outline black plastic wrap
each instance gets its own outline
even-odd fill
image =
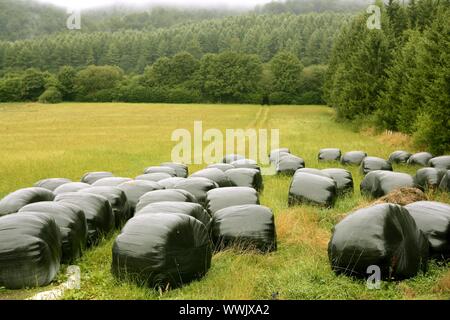
[[[362,162],[365,157],[367,157],[367,153],[362,151],[352,151],[345,153],[341,158],[341,164],[346,165],[354,165],[358,166],[361,165]]]
[[[92,184],[101,179],[105,178],[114,177],[114,175],[113,173],[104,171],[99,171],[101,172],[91,172],[84,174],[82,178],[81,177],[81,182],[87,183],[88,184]]]
[[[392,163],[407,163],[407,162],[412,155],[412,154],[406,151],[396,151],[392,153],[391,153],[388,160]]]
[[[289,154],[288,154],[279,158],[278,162],[274,165],[276,165],[276,170],[277,174],[293,175],[297,170],[305,167],[305,162],[302,158]]]
[[[218,163],[209,165],[208,166],[207,168],[213,168],[218,169],[224,172],[226,172],[228,170],[236,168],[233,165],[225,163]]]
[[[165,166],[152,166],[150,167],[149,167],[144,170],[144,174],[157,173],[164,173],[168,174],[172,177],[176,177],[177,175],[176,169]]]
[[[199,178],[189,178],[183,181],[181,181],[175,185],[175,189],[180,189],[185,190],[194,195],[197,200],[199,204],[204,204],[206,200],[206,196],[207,192],[218,187],[217,183],[209,179],[205,178]]]
[[[298,204],[311,204],[329,207],[333,207],[337,196],[337,183],[331,178],[304,172],[297,172],[293,178],[289,190],[288,202],[290,206]]]
[[[277,250],[276,230],[274,220],[274,216],[271,210],[267,207],[256,205],[241,205],[224,208],[218,211],[214,214],[213,218],[212,237],[217,249],[221,250],[228,247],[233,246],[241,250],[258,250],[264,253]]]
[[[414,154],[408,159],[407,164],[412,165],[419,165],[425,167],[427,167],[429,162],[433,157],[433,155],[427,152],[422,152]]]
[[[336,183],[338,194],[344,194],[349,192],[353,192],[354,188],[354,184],[352,175],[350,171],[344,169],[336,168],[332,168],[328,169],[323,169],[322,172],[325,173],[331,177]]]
[[[242,168],[255,169],[260,171],[261,170],[259,165],[258,165],[256,161],[249,159],[241,159],[239,160],[234,161],[230,164],[232,165],[236,168]]]
[[[208,168],[195,172],[189,177],[194,178],[199,178],[197,177],[205,178],[209,179],[217,183],[219,187],[230,187],[231,183],[227,176],[222,170],[215,168]]]
[[[211,215],[213,215],[218,211],[224,208],[232,206],[244,205],[255,204],[259,205],[260,204],[258,192],[255,189],[247,187],[230,187],[226,188],[220,188],[211,190],[207,193],[206,202],[206,208]]]
[[[360,170],[362,174],[366,175],[370,172],[379,170],[388,171],[393,171],[392,164],[389,162],[381,158],[373,157],[365,157],[362,162]]]
[[[442,191],[446,192],[450,192],[450,170],[448,170],[444,175],[439,186],[439,189]]]
[[[17,190],[9,194],[0,200],[0,217],[6,215],[10,214],[15,213],[25,206],[31,203],[45,201],[53,201],[55,196],[53,192],[44,188],[34,187]]]
[[[341,157],[342,154],[340,149],[332,148],[325,148],[327,149],[322,149],[319,151],[318,158],[319,161],[340,161]]]
[[[427,167],[428,168],[422,168],[417,171],[414,177],[414,182],[416,186],[422,190],[433,189],[437,189],[439,186],[446,172],[445,170]]]
[[[423,232],[430,242],[430,255],[434,258],[441,258],[446,259],[450,258],[450,205],[438,202],[422,201],[406,205],[405,207],[414,219],[419,229]]]
[[[101,187],[99,186],[106,187],[116,187],[124,182],[133,181],[133,179],[124,177],[106,177],[108,178],[103,178],[98,180],[92,184],[92,186],[96,186]]]
[[[360,188],[362,195],[370,196],[374,198],[378,198],[386,195],[392,191],[396,189],[405,188],[410,188],[414,187],[414,182],[413,177],[408,174],[404,173],[393,172],[387,171],[372,171],[366,175],[361,183]]]
[[[39,181],[34,184],[34,187],[38,187],[43,188],[48,190],[53,191],[60,186],[65,184],[68,183],[73,182],[69,179],[63,178],[50,178],[48,179],[44,179]]]
[[[35,287],[47,285],[53,281],[58,272],[60,267],[61,251],[61,238],[60,231],[56,224],[54,219],[44,214],[34,213],[23,213],[0,217],[0,287],[4,287],[8,289],[18,289]]]
[[[212,248],[208,232],[203,224],[196,219],[187,215],[179,214],[144,214],[131,219],[125,226],[115,241],[112,251],[112,273],[116,278],[129,280],[155,288],[179,287],[204,276],[211,266]]]
[[[54,190],[54,194],[56,195],[65,194],[63,193],[77,192],[83,189],[89,188],[93,186],[91,185],[86,183],[80,182],[72,182],[61,185]]]
[[[148,181],[159,182],[159,181],[173,177],[173,176],[167,173],[148,173],[150,174],[145,174],[137,176],[135,179],[136,180],[141,180]]]
[[[225,163],[230,164],[235,161],[240,160],[246,159],[245,158],[245,157],[241,155],[235,154],[228,154],[230,155],[225,155],[222,162]]]
[[[88,230],[88,246],[97,244],[103,235],[106,235],[114,229],[115,221],[114,215],[109,201],[104,197],[96,194],[77,192],[72,193],[66,193],[59,195],[55,198],[55,202],[69,203],[80,207],[85,214]]]
[[[197,203],[195,196],[189,192],[185,190],[173,189],[168,190],[158,190],[149,192],[144,195],[139,199],[135,212],[137,213],[148,205],[153,203],[160,202],[188,202]]]
[[[279,148],[281,149],[277,149],[271,150],[271,151],[269,155],[269,161],[272,163],[276,163],[280,157],[290,154],[291,154],[290,149],[288,148]]]
[[[131,181],[125,182],[116,187],[125,192],[130,208],[130,217],[134,214],[137,204],[142,196],[147,193],[152,191],[165,189],[163,186],[156,182],[140,180],[135,180]]]
[[[369,276],[367,269],[371,266],[378,266],[381,271],[381,279],[394,279],[399,280],[416,276],[421,269],[425,272],[429,253],[429,244],[424,234],[418,229],[414,220],[405,208],[392,204],[381,204],[359,210],[349,215],[336,225],[333,230],[333,234],[328,247],[328,255],[332,268],[336,273],[365,278]]]
[[[168,167],[175,169],[177,178],[178,177],[185,178],[187,178],[189,174],[188,166],[183,164],[167,162],[163,163],[162,162],[161,166]]]
[[[450,156],[439,156],[441,157],[436,157],[429,160],[429,166],[432,167],[440,169],[449,170],[450,170]]]
[[[19,213],[36,213],[43,214],[54,219],[60,230],[62,247],[62,255],[61,262],[66,263],[72,263],[81,256],[87,245],[87,224],[85,215],[83,211],[80,207],[68,203],[48,202],[38,202],[26,206],[20,209]]]
[[[249,187],[253,188],[258,191],[263,190],[263,179],[260,171],[255,169],[239,168],[234,169],[230,169],[225,172],[232,186],[241,187]]]
[[[158,181],[157,183],[165,189],[171,189],[175,188],[175,185],[180,182],[186,179],[187,178],[175,177],[171,177],[173,178],[169,178]]]
[[[295,173],[295,174],[300,173],[307,173],[324,177],[331,178],[331,176],[323,171],[319,169],[313,168],[301,168],[303,169],[298,169]]]

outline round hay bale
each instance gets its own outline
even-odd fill
[[[190,178],[206,178],[212,181],[216,182],[219,187],[230,187],[231,183],[225,173],[219,169],[213,168],[208,168],[196,172],[191,175]]]
[[[236,168],[242,168],[255,169],[260,171],[261,169],[257,163],[256,161],[249,159],[241,159],[234,161],[230,164],[232,165]]]
[[[389,162],[394,163],[403,163],[403,164],[407,163],[407,162],[412,155],[411,153],[404,151],[396,151],[392,153],[391,153],[389,157]]]
[[[414,188],[414,183],[413,178],[408,174],[395,172],[385,171],[372,171],[367,174],[361,183],[360,188],[362,194],[369,197],[378,198],[384,196],[396,189],[403,188]]]
[[[414,180],[415,186],[421,189],[421,190],[436,189],[438,188],[446,172],[445,170],[433,168],[422,168],[417,171],[415,177],[414,175]]]
[[[288,205],[304,204],[303,203],[329,207],[333,207],[337,196],[337,186],[335,181],[331,178],[319,175],[303,172],[297,172],[293,178],[289,190]]]
[[[53,201],[54,197],[55,197],[54,193],[49,190],[43,188],[35,187],[30,188],[20,189],[5,196],[0,202],[0,217],[6,215],[18,212],[21,208],[31,203],[45,201]]]
[[[34,184],[34,187],[38,187],[43,188],[48,190],[53,191],[60,186],[66,184],[66,183],[70,183],[73,182],[69,179],[61,178],[51,178],[47,179],[44,179],[39,181]]]
[[[241,155],[235,154],[228,154],[230,155],[226,155],[223,159],[223,163],[230,164],[235,161],[240,160],[246,159],[245,158],[245,157]]]
[[[290,150],[287,148],[282,148],[278,149],[275,149],[271,151],[269,155],[269,159],[270,163],[277,163],[280,158],[286,155],[291,154]]]
[[[419,153],[414,154],[408,159],[407,164],[410,165],[417,165],[425,167],[428,166],[429,161],[433,158],[433,155],[431,153],[425,152],[421,152]]]
[[[116,187],[125,192],[130,208],[130,216],[133,216],[140,198],[145,194],[152,191],[165,189],[160,183],[151,181],[137,180],[131,180],[133,181],[128,181],[121,184]]]
[[[320,150],[318,156],[318,161],[339,161],[341,158],[341,150],[336,148],[326,148]]]
[[[305,162],[302,158],[289,154],[286,155],[281,157],[277,163],[275,164],[276,166],[276,170],[277,174],[286,175],[293,175],[297,170],[305,167]]]
[[[178,177],[185,178],[187,178],[189,174],[188,166],[187,166],[183,164],[167,162],[163,163],[162,162],[161,166],[175,169],[177,178]]]
[[[345,153],[341,158],[341,164],[346,165],[354,165],[358,166],[361,165],[362,162],[365,157],[367,157],[367,153],[362,151],[352,151]]]
[[[219,187],[218,184],[211,180],[206,178],[199,177],[197,178],[189,178],[185,180],[181,181],[176,184],[174,188],[183,190],[187,191],[193,195],[197,199],[198,203],[203,204],[205,203],[206,199],[207,192],[211,190]]]
[[[175,169],[173,168],[161,166],[153,166],[149,167],[144,170],[144,174],[159,173],[164,173],[168,174],[172,177],[176,177],[177,175],[177,173]]]
[[[218,163],[209,165],[208,166],[207,168],[215,168],[221,170],[221,171],[226,172],[228,170],[236,168],[233,165],[225,163]]]
[[[331,169],[326,169],[320,170],[324,173],[328,175],[334,180],[335,180],[337,188],[337,191],[339,195],[345,194],[349,192],[353,192],[354,188],[354,184],[352,175],[350,171],[344,169],[334,168],[329,168]]]
[[[167,173],[151,173],[142,175],[136,177],[135,180],[141,180],[148,181],[159,182],[159,181],[173,177],[173,176]]]
[[[211,215],[213,215],[218,211],[224,208],[232,206],[252,204],[260,204],[259,200],[259,196],[256,190],[252,188],[246,187],[229,187],[225,188],[221,188],[215,189],[208,191],[206,199],[206,208]]]
[[[439,169],[450,170],[450,156],[439,156],[441,157],[436,157],[429,160],[429,163],[430,167],[436,168]]]
[[[157,190],[149,192],[144,195],[140,198],[136,207],[136,214],[141,210],[147,206],[153,203],[160,202],[187,202],[198,203],[194,195],[187,191],[179,189],[171,189],[169,190]]]
[[[444,175],[439,186],[439,189],[442,191],[446,192],[450,192],[450,170],[448,170]]]
[[[187,178],[175,177],[171,177],[173,178],[169,178],[158,181],[158,184],[162,186],[165,189],[174,189],[175,185],[179,182],[184,180]]]
[[[65,194],[63,193],[77,192],[83,189],[89,188],[93,186],[91,185],[86,183],[78,182],[72,182],[61,185],[54,190],[54,194],[56,195]]]
[[[99,187],[116,187],[125,182],[132,181],[134,180],[130,178],[120,177],[106,177],[108,178],[103,178],[98,180],[92,184],[92,186]]]
[[[388,171],[393,171],[393,169],[391,163],[381,158],[375,157],[366,157],[362,160],[361,167],[361,172],[364,176],[370,172],[379,170]]]
[[[241,168],[237,168],[235,169],[231,169],[226,171],[225,173],[229,180],[232,186],[239,187],[248,187],[253,188],[258,191],[263,191],[263,179],[260,171],[255,169]]]
[[[91,172],[84,174],[82,178],[81,177],[81,182],[86,183],[91,185],[97,181],[104,178],[114,177],[113,173],[104,171],[99,171],[101,172]]]

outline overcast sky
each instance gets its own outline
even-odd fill
[[[269,2],[272,0],[39,0],[37,1],[55,4],[59,6],[74,8],[89,8],[108,5],[110,4],[125,3],[130,3],[135,5],[144,4],[157,4],[190,6],[194,5],[203,7],[218,6],[237,7],[244,8],[252,7],[258,4],[264,4]]]

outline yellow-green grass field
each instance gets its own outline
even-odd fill
[[[55,105],[27,104],[0,104],[0,197],[20,188],[32,186],[37,180],[53,177],[66,177],[78,181],[84,172],[104,170],[114,172],[117,176],[134,177],[141,174],[145,167],[168,161],[175,143],[170,140],[172,131],[179,128],[193,129],[194,120],[202,120],[204,128],[230,129],[235,128],[276,128],[281,130],[281,146],[289,147],[293,153],[304,158],[308,167],[339,167],[339,164],[319,164],[316,157],[320,148],[337,147],[344,151],[363,150],[374,156],[386,158],[393,151],[400,149],[419,151],[410,145],[408,137],[397,134],[376,134],[370,130],[356,132],[334,120],[334,111],[324,106],[276,106],[266,107],[246,105],[170,105],[148,104],[90,104],[66,103]],[[231,250],[214,255],[211,269],[204,278],[178,289],[164,292],[116,281],[110,273],[112,243],[118,231],[107,238],[97,247],[90,249],[77,263],[82,269],[81,290],[66,292],[65,299],[270,299],[274,298],[283,299],[450,299],[450,270],[448,264],[432,262],[427,273],[406,281],[383,283],[381,290],[369,290],[363,281],[335,275],[330,268],[327,255],[327,246],[333,225],[353,209],[370,202],[359,194],[359,186],[362,176],[357,168],[350,168],[354,176],[356,186],[354,195],[340,198],[334,209],[323,209],[307,205],[288,208],[287,198],[290,179],[286,177],[264,177],[265,188],[260,201],[275,211],[278,237],[278,251],[265,255],[248,252],[242,253]],[[55,286],[64,280],[64,267],[53,285],[43,288],[13,291],[0,288],[0,299],[22,299]],[[395,165],[395,170],[413,174],[417,168]],[[447,194],[429,194],[431,199],[450,202]],[[202,166],[190,166],[190,172],[197,170]]]

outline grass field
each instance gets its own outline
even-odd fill
[[[344,151],[363,150],[372,155],[386,158],[393,151],[399,149],[414,151],[407,137],[395,134],[375,135],[372,131],[356,132],[334,121],[334,111],[324,106],[275,106],[267,107],[240,105],[158,105],[136,104],[70,104],[50,105],[28,104],[0,104],[0,197],[17,189],[30,186],[39,179],[51,177],[66,177],[78,181],[84,172],[103,170],[114,172],[117,176],[134,177],[142,173],[145,167],[170,160],[171,150],[176,143],[170,141],[172,131],[179,128],[192,129],[194,120],[202,120],[204,129],[213,128],[224,130],[228,128],[278,128],[281,132],[281,145],[290,148],[293,153],[304,158],[308,167],[322,168],[339,165],[319,164],[316,159],[319,148],[336,147]],[[267,255],[229,251],[219,253],[214,256],[211,268],[205,278],[179,289],[162,293],[130,284],[117,282],[110,273],[111,249],[116,233],[103,241],[99,246],[88,251],[78,263],[82,270],[81,290],[68,292],[65,299],[270,299],[274,297],[281,299],[450,299],[450,266],[432,262],[427,274],[401,282],[382,283],[382,290],[368,290],[364,282],[334,275],[331,271],[326,250],[333,226],[347,213],[369,201],[361,198],[358,187],[362,177],[357,168],[351,168],[355,181],[355,194],[338,200],[335,208],[328,210],[309,206],[287,207],[287,196],[290,179],[281,177],[264,177],[265,188],[260,200],[275,211],[279,247],[278,251]],[[17,291],[0,290],[0,299],[21,299],[49,288]],[[448,195],[437,194],[429,196],[440,201],[450,202]],[[397,165],[394,170],[414,173],[416,169]],[[202,166],[191,166],[191,173]],[[64,277],[62,272],[56,284]]]

